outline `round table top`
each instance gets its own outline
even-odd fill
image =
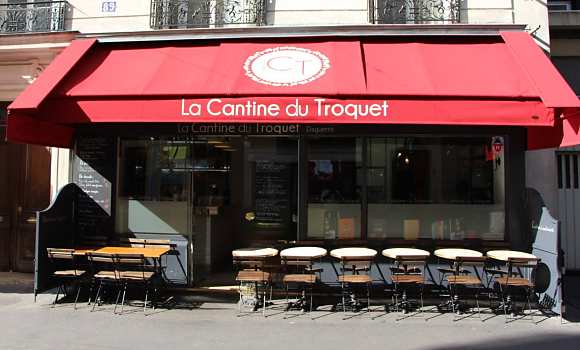
[[[434,251],[434,255],[440,258],[451,260],[455,260],[459,257],[472,257],[476,258],[479,257],[483,257],[482,253],[474,250],[459,248],[445,248],[439,249]]]
[[[272,257],[276,256],[278,254],[278,250],[273,248],[243,248],[232,251],[232,256],[237,257],[259,258]]]
[[[487,252],[486,255],[491,258],[502,261],[507,261],[511,258],[532,259],[537,259],[537,257],[536,256],[532,254],[519,251],[505,250],[493,250]]]
[[[431,256],[429,252],[421,249],[411,248],[390,248],[382,251],[382,255],[389,258],[394,259],[396,259],[400,256],[422,256],[426,257]]]
[[[307,258],[311,258],[311,259],[323,257],[327,254],[327,250],[323,248],[317,247],[291,247],[293,248],[288,248],[281,251],[280,254],[281,257]]]
[[[376,256],[377,252],[376,250],[368,248],[340,248],[331,250],[330,255],[336,258],[342,259],[345,258],[368,258]]]

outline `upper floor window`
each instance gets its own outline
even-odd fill
[[[548,10],[551,11],[567,11],[572,10],[572,1],[549,1],[548,4]]]
[[[151,7],[151,28],[157,29],[207,27],[221,27],[229,25],[240,25],[247,24],[259,25],[263,23],[264,12],[262,0],[152,0]]]
[[[0,0],[0,33],[46,32],[61,31],[65,30],[65,18],[68,8],[68,2],[64,1],[14,0]]]
[[[455,23],[460,23],[461,0],[423,0],[419,1],[413,0],[373,0],[372,16],[372,22],[379,24],[419,24],[438,23],[442,24]]]

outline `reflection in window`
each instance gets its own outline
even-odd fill
[[[187,221],[188,195],[190,179],[188,174],[191,168],[191,150],[190,145],[184,142],[155,141],[145,140],[128,140],[122,142],[121,147],[119,190],[119,198],[117,202],[117,232],[125,233],[130,232],[153,233],[188,233]]]
[[[368,209],[368,238],[401,238],[412,240],[422,238],[459,240],[470,239],[503,240],[505,230],[505,180],[503,138],[499,137],[416,137],[394,138],[369,138],[367,157]]]
[[[362,167],[362,138],[321,138],[307,140],[308,188],[308,237],[320,239],[361,239],[361,194],[362,188],[360,175]]]

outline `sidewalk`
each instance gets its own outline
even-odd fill
[[[50,305],[53,295],[47,294],[39,296],[38,302],[34,304],[32,294],[14,293],[0,293],[0,328],[2,332],[0,339],[0,349],[144,349],[277,349],[354,349],[371,348],[440,350],[447,349],[520,349],[530,350],[550,348],[555,349],[577,349],[580,342],[580,323],[561,323],[559,318],[544,319],[537,316],[535,325],[528,320],[519,320],[505,325],[503,317],[484,315],[485,322],[480,322],[477,315],[454,323],[452,314],[427,313],[396,322],[397,314],[384,315],[379,311],[344,320],[342,314],[323,311],[316,312],[316,320],[311,320],[306,313],[286,320],[280,310],[269,310],[265,319],[259,313],[237,318],[237,308],[235,304],[219,304],[185,305],[169,310],[150,310],[148,315],[144,315],[141,308],[127,307],[124,315],[113,315],[112,306],[104,305],[93,312],[83,303],[76,312],[70,304],[60,304],[52,309]]]
[[[34,304],[31,275],[0,273],[0,349],[127,349],[134,350],[157,349],[250,349],[255,350],[354,349],[373,348],[437,350],[484,349],[520,349],[524,350],[546,349],[577,349],[580,342],[580,323],[566,321],[562,324],[559,317],[550,318],[536,317],[533,324],[528,318],[505,324],[503,316],[483,315],[484,323],[474,316],[455,322],[452,314],[426,313],[397,322],[400,314],[385,314],[379,311],[360,315],[344,321],[343,314],[326,311],[316,311],[314,321],[305,313],[285,319],[281,309],[269,309],[265,319],[258,313],[238,318],[236,303],[211,303],[195,304],[184,302],[171,309],[149,310],[145,316],[141,308],[129,306],[123,315],[113,315],[111,305],[105,305],[92,312],[86,304],[80,304],[78,310],[74,311],[71,304],[59,304],[53,309],[50,304],[54,295],[42,294]],[[568,293],[575,296],[580,293],[573,285]]]

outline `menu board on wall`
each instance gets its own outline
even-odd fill
[[[78,139],[73,168],[73,175],[74,181],[83,191],[77,200],[77,229],[81,235],[107,235],[104,231],[109,229],[112,224],[111,215],[112,189],[112,183],[115,171],[116,139],[108,137],[83,137]]]
[[[255,166],[255,200],[256,220],[261,223],[282,224],[287,221],[290,209],[290,169],[289,164],[266,160],[257,160]]]

